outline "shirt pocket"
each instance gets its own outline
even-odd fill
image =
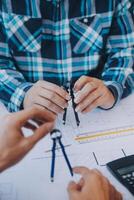
[[[8,14],[6,13],[3,17],[3,22],[5,27],[8,40],[9,47],[10,47],[15,51],[22,51],[35,52],[40,50],[41,48],[42,29],[42,19],[40,18],[33,17],[24,15]]]
[[[71,43],[73,47],[73,52],[76,54],[83,54],[89,51],[98,52],[103,48],[103,44],[102,29],[101,19],[99,15],[94,15],[96,16],[91,16],[87,17],[77,18],[70,20],[70,24],[71,38]]]

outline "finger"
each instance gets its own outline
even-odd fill
[[[82,175],[83,179],[84,178],[88,175],[86,174],[89,174],[90,170],[88,168],[80,166],[81,167],[77,167],[73,168],[74,173]]]
[[[39,95],[43,98],[46,98],[60,107],[64,109],[65,108],[69,105],[68,104],[66,100],[65,101],[64,97],[59,96],[57,93],[50,91],[46,89],[42,89],[44,90],[41,90]]]
[[[44,109],[40,109],[35,106],[36,107],[32,109],[34,109],[34,114],[33,119],[38,119],[38,121],[47,122],[55,121],[56,117],[56,115],[55,115],[51,112],[49,110],[42,108]],[[38,112],[37,110],[38,108]]]
[[[56,114],[64,112],[64,109],[60,107],[54,103],[47,99],[43,98],[39,96],[38,96],[35,102],[36,103],[37,103],[46,108],[50,111],[54,112]]]
[[[46,113],[45,114],[46,120],[43,120],[47,122],[48,121],[55,121],[56,117],[57,117],[56,113],[52,112],[53,111],[47,110],[49,109],[43,106],[38,103],[34,103],[34,107],[36,107],[38,109],[43,110],[41,111]],[[40,120],[38,119],[40,118],[36,119],[34,118],[35,122]]]
[[[102,177],[103,176],[104,177],[102,173],[97,169],[92,170],[95,171],[93,172],[97,174],[97,175]]]
[[[99,90],[97,90],[99,89],[95,90],[92,92],[86,97],[85,97],[83,101],[78,104],[76,108],[76,112],[83,112],[86,108],[92,104],[92,102],[93,102],[101,96],[101,94]]]
[[[94,83],[96,82],[90,82],[86,83],[86,84],[82,89],[82,90],[77,93],[75,99],[75,103],[78,104],[85,99],[85,96],[86,98],[89,94],[90,93],[97,88],[97,84]]]
[[[85,181],[84,182],[83,176],[78,183],[79,187],[80,190],[84,185]]]
[[[36,113],[37,114],[39,112],[38,109],[32,108],[30,108],[16,113],[14,113],[11,115],[12,121],[15,125],[16,123],[16,126],[25,126],[26,122],[34,117]]]
[[[27,121],[31,119],[38,118],[45,121],[54,121],[54,116],[49,114],[46,110],[38,109],[37,107],[33,107],[28,109],[12,114],[12,120],[16,125],[17,126],[21,127],[24,126]]]
[[[76,82],[74,85],[74,90],[77,92],[83,88],[85,84],[93,80],[91,79],[93,78],[86,76],[81,76]]]
[[[33,135],[28,137],[29,138],[25,138],[29,141],[29,144],[33,144],[33,145],[37,143],[38,141],[44,137],[53,129],[54,125],[54,123],[52,122],[48,122],[38,128],[34,133]]]
[[[77,188],[76,189],[77,191],[81,191],[84,186],[85,180],[84,181],[83,176],[76,185]]]
[[[68,190],[69,198],[70,200],[74,200],[81,199],[80,196],[80,194],[78,189],[78,185],[74,182],[70,182],[67,189]]]
[[[92,175],[93,173],[96,177],[101,183],[102,186],[103,181],[106,180],[107,180],[100,171],[96,169],[92,169],[91,172]],[[108,181],[108,183],[109,183],[109,182]]]
[[[36,130],[37,127],[33,124],[31,124],[31,123],[27,121],[24,125],[24,127],[33,131]]]
[[[72,181],[72,182],[69,183],[68,188],[69,189],[67,189],[69,193],[73,191],[77,191],[77,184],[76,183]]]
[[[58,86],[55,84],[45,81],[41,81],[41,82],[40,86],[44,88],[45,89],[50,90],[54,92],[55,92],[62,97],[63,97],[67,100],[70,100],[70,96],[69,95],[63,88]]]
[[[35,125],[42,126],[40,125],[45,124],[43,123],[47,121],[44,121],[37,119],[32,120],[37,124]]]
[[[101,97],[99,97],[88,106],[86,107],[88,108],[86,108],[81,112],[84,113],[82,114],[87,113],[91,111],[96,108],[101,106],[103,101],[104,101],[104,99],[101,95]]]

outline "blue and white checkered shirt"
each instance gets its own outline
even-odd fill
[[[0,0],[0,86],[0,98],[10,111],[17,111],[21,108],[26,92],[33,84],[39,80],[44,80],[52,82],[61,86],[67,81],[71,80],[74,82],[83,75],[95,77],[102,79],[107,86],[112,91],[115,96],[117,101],[131,93],[134,87],[134,76],[133,72],[134,64],[134,0],[20,0]]]

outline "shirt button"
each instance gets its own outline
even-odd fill
[[[86,18],[84,18],[83,22],[86,23],[88,23],[88,19]]]

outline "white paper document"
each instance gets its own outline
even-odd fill
[[[66,125],[63,125],[62,120],[62,114],[57,120],[56,128],[60,129],[62,133],[62,140],[69,159],[71,163],[72,167],[84,165],[90,168],[97,168],[102,171],[104,175],[108,177],[115,186],[123,195],[125,200],[133,200],[134,198],[109,172],[106,167],[106,163],[115,159],[130,155],[134,153],[134,147],[133,143],[134,139],[134,95],[131,96],[121,101],[121,103],[111,110],[105,111],[98,109],[86,115],[79,115],[80,119],[80,127],[76,126],[73,110],[70,106],[69,110],[68,108]],[[52,141],[49,134],[48,136],[39,142],[35,147],[20,163],[6,171],[0,175],[0,200],[64,200],[68,200],[66,188],[70,180],[78,180],[79,176],[71,177],[70,173],[67,166],[61,150],[59,146],[57,147],[56,156],[54,183],[51,183],[50,178],[51,163],[52,151],[51,153],[52,145]]]

